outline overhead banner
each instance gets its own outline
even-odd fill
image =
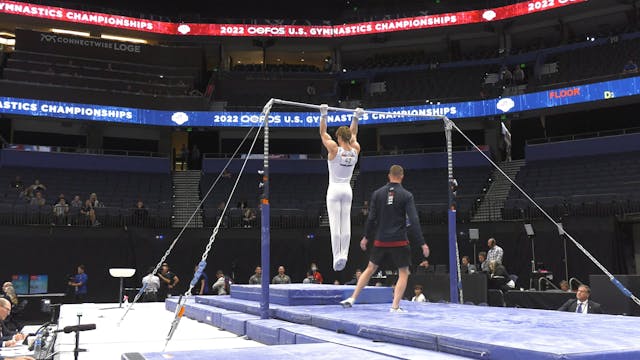
[[[16,29],[16,50],[55,54],[87,58],[96,58],[108,61],[139,62],[156,65],[171,65],[180,64],[195,67],[201,66],[202,60],[202,49],[198,47],[165,47],[130,43],[97,38],[91,38],[62,34]]]
[[[640,76],[622,79],[557,89],[509,97],[505,97],[486,100],[419,106],[414,106],[372,109],[388,114],[365,114],[360,121],[360,125],[374,125],[436,120],[443,116],[453,119],[472,118],[494,116],[595,101],[601,101],[620,97],[640,95]],[[258,126],[263,120],[258,112],[215,112],[165,111],[95,105],[56,102],[6,97],[0,97],[0,113],[25,115],[39,117],[87,120],[148,125],[196,127],[239,127]],[[268,119],[271,127],[316,127],[319,123],[319,112],[273,112]],[[346,125],[350,123],[352,114],[331,112],[328,117],[329,126]],[[400,113],[404,116],[391,113]]]
[[[160,34],[233,37],[288,37],[321,38],[342,37],[424,29],[439,27],[489,22],[502,20],[555,9],[566,6],[587,2],[589,0],[532,0],[496,8],[396,19],[326,26],[269,25],[225,24],[177,23],[157,21],[56,7],[10,1],[0,1],[0,13],[70,22]]]

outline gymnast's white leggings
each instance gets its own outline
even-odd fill
[[[339,271],[343,270],[347,260],[351,236],[351,225],[350,221],[352,198],[352,191],[350,183],[329,183],[326,198],[330,229],[333,254],[333,262],[334,270]]]

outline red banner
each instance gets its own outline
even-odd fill
[[[0,0],[0,13],[48,19],[138,31],[174,35],[237,37],[289,37],[330,38],[413,30],[496,21],[554,9],[570,5],[587,2],[589,0],[534,0],[486,10],[476,10],[389,20],[327,26],[268,25],[175,23],[156,21],[55,7]]]

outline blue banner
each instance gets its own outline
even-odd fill
[[[432,116],[446,116],[453,119],[493,116],[608,99],[627,96],[640,95],[640,76],[622,79],[556,89],[540,92],[485,100],[431,105],[384,108],[370,110],[407,114],[403,116],[387,114],[365,114],[360,121],[360,125],[398,123],[438,119]],[[144,125],[218,127],[244,127],[258,125],[262,119],[259,112],[220,112],[166,111],[35,100],[5,97],[0,97],[0,113],[71,119],[138,124]],[[317,127],[319,122],[319,112],[275,112],[270,114],[270,126],[279,127]],[[351,113],[329,113],[328,122],[330,126],[346,125],[351,121]]]

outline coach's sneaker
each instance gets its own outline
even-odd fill
[[[407,311],[399,307],[397,308],[390,308],[389,312],[394,313],[407,313]]]
[[[350,297],[340,302],[343,308],[351,308],[355,301],[356,300]]]

